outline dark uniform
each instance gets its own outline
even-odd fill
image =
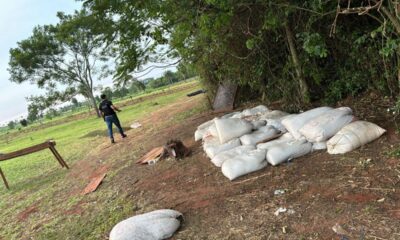
[[[111,106],[113,105],[112,102],[106,99],[105,99],[100,103],[99,108],[101,112],[102,112],[104,117],[104,121],[106,122],[108,129],[108,133],[110,137],[112,142],[114,142],[112,124],[114,124],[118,128],[119,132],[123,138],[127,136],[124,133],[119,120],[115,112]]]

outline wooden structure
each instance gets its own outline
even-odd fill
[[[60,163],[61,167],[65,167],[65,168],[69,169],[68,165],[66,163],[58,152],[55,147],[56,144],[55,141],[50,140],[43,143],[39,144],[20,150],[5,154],[1,154],[0,157],[0,161],[3,161],[22,156],[37,152],[48,148],[53,154],[58,162]],[[0,167],[0,174],[3,181],[7,189],[9,189],[9,186],[4,174]]]

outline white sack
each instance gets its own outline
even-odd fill
[[[210,159],[214,158],[218,153],[234,148],[240,146],[240,141],[238,138],[234,139],[222,144],[219,142],[218,138],[212,137],[207,137],[204,142],[203,147],[203,148],[207,155]]]
[[[285,142],[277,144],[272,147],[268,149],[267,154],[266,153],[267,160],[271,165],[275,166],[279,164],[310,153],[312,149],[312,144],[304,140],[294,140],[296,141]]]
[[[254,120],[256,121],[251,121],[251,123],[253,126],[253,130],[258,130],[260,128],[265,126],[267,122],[264,120]]]
[[[270,110],[266,107],[267,106],[261,105],[258,106],[250,109],[246,109],[242,111],[243,116],[245,117],[257,115],[260,115],[269,111]]]
[[[233,180],[238,177],[247,174],[261,169],[267,166],[267,162],[265,160],[265,150],[250,150],[252,151],[243,152],[243,154],[239,155],[234,158],[229,159],[223,162],[221,169],[224,175],[231,180]]]
[[[327,142],[327,148],[329,154],[340,154],[348,152],[353,150],[378,138],[384,133],[386,132],[386,130],[373,123],[365,121],[356,121],[349,124],[344,127],[335,135]]]
[[[282,118],[283,117],[288,115],[290,114],[279,110],[272,110],[274,111],[267,112],[261,115],[260,118],[260,119],[265,120],[269,120]]]
[[[318,107],[320,108],[315,108],[292,117],[282,120],[282,123],[285,128],[292,134],[295,139],[301,139],[302,137],[301,133],[299,133],[299,129],[303,127],[306,123],[315,118],[323,114],[332,109],[331,107]]]
[[[233,113],[229,113],[222,116],[221,118],[231,118],[237,114],[240,114],[240,112],[231,112]]]
[[[327,142],[325,141],[323,142],[319,142],[313,143],[312,147],[312,151],[322,150],[327,149]]]
[[[228,141],[241,136],[245,134],[249,133],[252,131],[253,125],[249,122],[245,120],[241,119],[233,118],[230,118],[226,119],[218,119],[214,120],[216,128],[218,132],[218,136],[220,141],[220,143],[225,143]]]
[[[181,222],[177,219],[183,215],[179,212],[174,210],[167,209],[163,209],[135,216],[127,219],[120,222],[114,226],[110,233],[110,240],[160,240],[170,238],[179,227]]]
[[[311,120],[302,127],[299,131],[309,142],[321,142],[325,141],[337,133],[341,128],[349,123],[353,120],[352,110],[347,107],[341,107],[326,112],[319,116]]]
[[[208,121],[198,126],[196,131],[195,132],[195,141],[198,141],[204,138],[206,135],[210,126],[214,124],[214,122],[215,118],[213,119]]]
[[[271,138],[279,134],[280,133],[278,130],[271,126],[264,126],[266,127],[261,127],[260,129],[249,134],[244,135],[241,137],[240,138],[242,145],[256,145],[258,142],[263,141],[269,138]]]
[[[221,152],[216,155],[211,161],[215,166],[220,167],[222,166],[223,162],[227,160],[243,154],[251,150],[255,150],[255,147],[250,145],[246,145],[248,146],[239,146],[226,151]]]
[[[283,124],[282,123],[283,119],[284,120],[298,115],[296,114],[289,114],[291,115],[286,115],[282,117],[276,118],[270,118],[266,119],[267,121],[267,126],[272,126],[279,130],[280,131],[286,134],[287,130]]]
[[[271,141],[269,141],[265,143],[261,143],[257,145],[257,149],[262,149],[267,151],[272,147],[278,144],[286,142],[293,141],[294,140],[293,136],[289,133],[285,133],[280,137]]]

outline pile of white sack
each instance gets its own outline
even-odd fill
[[[326,149],[331,154],[342,154],[353,150],[380,137],[386,131],[373,123],[356,120],[350,108],[346,107],[333,108],[329,107],[319,107],[297,114],[290,114],[277,110],[269,110],[266,106],[261,105],[256,107],[239,112],[232,113],[211,120],[200,125],[195,132],[195,141],[203,140],[203,149],[213,164],[221,168],[224,175],[231,180],[248,173],[260,170],[270,164],[274,166],[307,154],[313,151]]]

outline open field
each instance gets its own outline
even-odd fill
[[[161,208],[172,208],[182,212],[185,219],[183,226],[172,239],[341,239],[330,229],[338,222],[351,234],[351,239],[400,239],[400,160],[389,154],[400,142],[395,126],[385,109],[389,103],[376,99],[374,109],[367,105],[369,98],[349,99],[340,104],[352,107],[360,118],[376,122],[389,132],[376,141],[348,154],[333,156],[322,151],[308,155],[277,167],[269,167],[231,182],[205,157],[200,143],[193,142],[193,134],[196,126],[216,116],[206,110],[208,103],[203,94],[189,99],[185,94],[199,88],[195,82],[183,88],[124,106],[119,116],[124,127],[136,120],[143,124],[142,128],[127,131],[128,138],[122,140],[117,136],[117,144],[111,145],[107,137],[104,123],[95,117],[83,118],[26,133],[16,133],[7,145],[3,138],[0,143],[0,151],[7,152],[52,138],[57,141],[57,148],[70,166],[70,170],[61,169],[50,153],[46,151],[9,161],[0,163],[10,183],[11,191],[0,186],[0,239],[106,239],[113,225],[126,217]],[[180,161],[163,161],[151,166],[137,166],[135,161],[150,149],[163,144],[170,138],[179,138],[192,149],[192,156]],[[80,194],[92,176],[107,170],[107,176],[96,192],[86,195]],[[294,210],[293,214],[273,215],[279,206]],[[274,196],[275,189],[287,189],[283,195]]]

